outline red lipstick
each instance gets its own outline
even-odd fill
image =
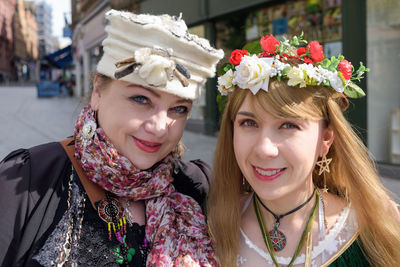
[[[138,148],[145,152],[150,153],[154,153],[158,151],[161,147],[162,144],[160,143],[147,141],[145,140],[139,139],[135,137],[133,137],[135,143]]]
[[[287,168],[264,168],[252,166],[253,167],[253,171],[256,177],[262,181],[272,181],[276,179],[283,174],[286,169]]]

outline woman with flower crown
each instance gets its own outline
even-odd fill
[[[220,93],[228,96],[221,124],[214,165],[216,177],[212,180],[208,210],[208,220],[211,234],[214,238],[217,256],[222,266],[400,266],[400,218],[398,209],[379,179],[372,158],[343,115],[349,104],[348,97],[360,97],[365,94],[353,81],[361,79],[364,72],[370,70],[361,65],[357,71],[353,71],[353,65],[342,56],[326,59],[321,46],[316,40],[298,49],[305,42],[302,36],[280,42],[270,35],[262,38],[259,43],[251,43],[242,50],[234,50],[228,63],[222,66],[222,75],[218,80]]]
[[[138,15],[127,12],[112,10],[105,15],[110,24],[106,27],[107,37],[103,42],[104,53],[97,67],[97,72],[94,77],[90,105],[83,109],[76,123],[74,136],[59,143],[51,143],[12,152],[0,164],[0,211],[0,266],[217,266],[201,207],[208,189],[209,166],[199,160],[185,163],[179,159],[181,137],[194,100],[198,97],[206,78],[214,75],[216,63],[223,57],[223,51],[212,48],[207,40],[188,33],[186,24],[182,19],[168,16]]]

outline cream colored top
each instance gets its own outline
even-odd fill
[[[323,221],[324,217],[323,205],[319,204],[318,218],[320,221],[320,233],[318,243],[312,249],[311,266],[321,266],[325,263],[331,263],[331,259],[335,258],[343,252],[357,237],[357,230],[358,228],[354,212],[350,205],[346,206],[341,212],[334,225],[326,234]],[[266,249],[259,247],[253,243],[242,229],[240,229],[240,237],[239,250],[237,258],[237,265],[241,267],[274,266],[271,257]],[[305,254],[303,253],[298,256],[293,265],[295,267],[305,266]],[[291,257],[276,257],[279,266],[286,266],[291,262]],[[246,202],[242,212],[243,212],[248,208],[252,195]]]

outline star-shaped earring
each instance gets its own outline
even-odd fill
[[[328,193],[328,187],[327,189],[326,184],[324,184],[324,188],[322,189],[323,193]]]
[[[329,173],[330,172],[329,165],[330,164],[332,160],[331,158],[327,159],[326,156],[327,155],[323,155],[322,159],[316,163],[320,168],[319,170],[319,174],[317,175],[320,175],[325,171]],[[321,190],[325,193],[329,192],[328,191],[328,189],[326,185],[325,174],[324,177],[324,188]]]
[[[330,162],[331,164],[332,158],[326,158],[326,154],[325,156],[324,154],[321,160],[316,162],[316,164],[320,167],[319,172],[318,176],[319,175],[320,175],[325,171],[330,172],[329,166]]]

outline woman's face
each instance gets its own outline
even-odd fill
[[[188,113],[190,112],[193,102],[168,93],[145,88],[123,81],[113,80],[102,90],[99,89],[99,78],[96,77],[94,81],[94,90],[92,94],[91,105],[93,110],[97,110],[98,122],[120,154],[128,158],[134,165],[140,169],[148,169],[168,155],[176,147],[182,136]]]
[[[276,200],[282,197],[288,196],[292,193],[304,190],[309,191],[312,180],[312,172],[317,160],[318,156],[326,154],[333,139],[333,134],[330,127],[324,127],[322,121],[305,120],[288,118],[284,119],[278,118],[265,111],[259,104],[252,104],[248,95],[239,110],[234,122],[234,150],[238,166],[248,182],[259,196],[262,200],[269,201]],[[256,113],[260,115],[261,119],[256,118]]]

